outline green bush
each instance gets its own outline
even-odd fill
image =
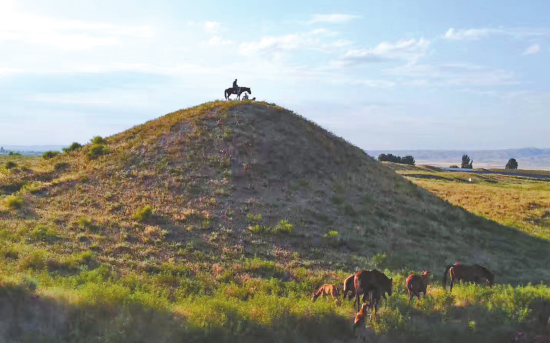
[[[17,164],[15,162],[9,161],[7,163],[6,161],[5,167],[4,165],[5,169],[11,169],[17,167]]]
[[[277,225],[272,231],[276,233],[280,233],[278,232],[289,234],[293,232],[294,226],[291,224],[286,220],[281,220]]]
[[[21,153],[10,151],[8,155],[11,156],[22,156]]]
[[[84,230],[89,228],[92,227],[92,219],[88,217],[81,217],[77,219],[77,223],[78,223],[80,229]]]
[[[58,153],[60,152],[54,151],[48,151],[46,152],[41,156],[45,159],[50,159],[60,154]]]
[[[106,146],[102,144],[95,144],[90,147],[88,154],[89,159],[90,158],[94,158],[107,154],[108,150]]]
[[[17,197],[18,196],[10,196],[6,198],[6,206],[10,209],[17,209],[22,207],[24,202],[23,201],[22,199]]]
[[[34,240],[44,241],[48,241],[50,242],[58,239],[59,237],[57,234],[51,231],[44,225],[39,225],[32,231],[31,236]]]
[[[330,231],[324,235],[323,236],[323,237],[328,238],[338,238],[339,232],[334,230],[332,230]]]
[[[144,207],[140,209],[139,209],[132,215],[132,219],[142,222],[147,220],[152,216],[153,212],[152,207],[148,205]]]
[[[54,169],[57,171],[59,171],[67,169],[70,165],[69,163],[63,162],[59,162],[54,165]]]
[[[92,138],[91,141],[92,144],[100,144],[102,145],[106,144],[106,140],[100,136],[96,136]]]
[[[65,152],[69,152],[79,150],[82,146],[82,145],[76,142],[73,142],[69,147],[61,149]]]

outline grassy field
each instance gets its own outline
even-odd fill
[[[351,329],[355,312],[350,302],[339,306],[325,298],[312,303],[311,294],[325,282],[340,285],[344,278],[358,269],[378,268],[394,279],[394,292],[377,317],[368,322],[368,333],[372,342],[488,342],[505,342],[518,331],[527,331],[530,338],[546,330],[537,321],[539,301],[550,298],[549,243],[544,227],[549,209],[547,183],[514,177],[472,176],[476,181],[467,184],[462,173],[442,173],[426,168],[409,168],[397,171],[415,183],[409,182],[349,144],[292,113],[271,104],[216,102],[177,112],[53,158],[0,157],[0,342],[237,342],[356,342]],[[473,285],[458,285],[450,295],[440,284],[445,265],[458,261],[485,263],[496,275],[497,286],[490,289]],[[426,298],[409,304],[404,287],[406,275],[425,268],[435,275]]]

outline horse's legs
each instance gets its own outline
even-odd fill
[[[452,290],[454,282],[454,277],[451,278],[450,287],[450,293],[452,293]]]
[[[413,295],[410,289],[408,289],[409,303],[411,303]]]

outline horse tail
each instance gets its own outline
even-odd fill
[[[443,282],[442,280],[443,286],[444,290],[446,288],[447,276],[449,269],[454,265],[448,265],[445,270],[443,277]]]

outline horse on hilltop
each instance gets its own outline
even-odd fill
[[[225,99],[228,100],[231,95],[236,94],[238,99],[240,100],[240,98],[241,94],[245,92],[249,94],[251,94],[251,89],[247,87],[239,87],[239,90],[237,91],[233,88],[229,88],[225,90],[224,95],[225,95]]]
[[[478,283],[484,283],[491,288],[494,283],[494,276],[489,270],[482,266],[478,264],[469,265],[458,263],[454,263],[456,264],[447,266],[445,272],[443,276],[443,285],[444,289],[446,288],[447,274],[448,272],[450,279],[450,292],[452,292],[453,285],[455,281],[462,281]]]

